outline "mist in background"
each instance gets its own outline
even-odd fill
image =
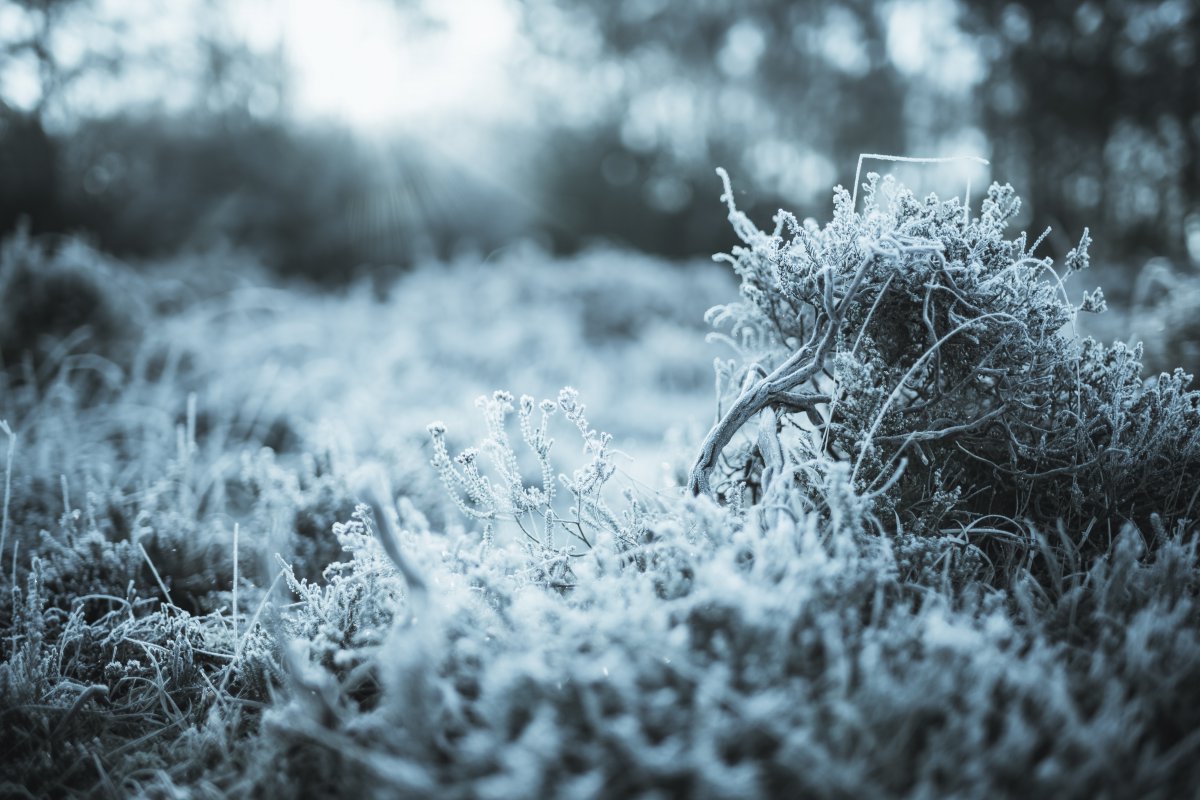
[[[83,233],[100,248],[129,260],[224,248],[247,250],[275,273],[336,285],[364,276],[389,277],[421,262],[487,255],[522,241],[567,254],[602,239],[674,259],[709,255],[730,245],[714,166],[730,170],[741,207],[760,220],[782,207],[824,219],[834,184],[851,185],[860,153],[986,157],[990,168],[966,163],[888,169],[917,190],[954,194],[998,180],[1012,183],[1027,202],[1020,221],[1037,232],[1052,225],[1044,254],[1060,257],[1090,225],[1097,259],[1131,275],[1153,256],[1186,271],[1200,263],[1200,9],[1185,0],[1134,2],[895,0],[891,2],[736,2],[732,0],[479,0],[470,3],[187,0],[164,5],[138,0],[19,0],[0,7],[0,232],[8,234],[25,220],[34,233]]]

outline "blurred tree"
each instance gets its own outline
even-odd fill
[[[369,145],[346,130],[302,124],[289,113],[290,75],[282,48],[252,42],[236,25],[230,0],[178,0],[163,25],[139,26],[139,3],[112,4],[87,0],[27,0],[8,7],[0,2],[0,237],[29,217],[33,233],[85,231],[100,247],[123,256],[152,257],[228,244],[249,250],[276,271],[336,284],[365,273],[382,274],[430,256],[448,257],[466,247],[495,248],[521,226],[511,209],[496,209],[495,196],[411,138]],[[427,25],[419,0],[402,4],[410,26]],[[463,231],[462,219],[479,220]]]
[[[992,141],[998,174],[1018,175],[1039,218],[1055,220],[1064,235],[1061,246],[1084,225],[1103,226],[1104,236],[1097,241],[1115,257],[1156,253],[1181,258],[1186,254],[1188,227],[1200,229],[1200,6],[1190,0],[980,0],[965,4],[964,28],[980,38],[983,49],[992,55],[990,75],[983,94],[984,123]]]
[[[58,175],[58,147],[46,132],[38,117],[0,105],[0,237],[13,230],[23,216],[37,223],[36,231],[51,226],[46,223],[58,215],[57,191]]]
[[[91,0],[13,0],[12,6],[4,13],[4,24],[0,29],[0,63],[3,67],[3,84],[0,88],[0,105],[6,110],[22,111],[33,117],[40,117],[52,101],[56,100],[71,80],[84,72],[97,68],[103,59],[100,54],[90,50],[72,64],[64,63],[55,41],[65,18],[91,5]],[[13,97],[13,93],[21,95],[19,99]]]
[[[703,214],[712,166],[723,163],[749,192],[742,205],[782,203],[808,215],[834,181],[848,182],[849,170],[861,151],[935,156],[969,152],[993,158],[993,175],[1020,187],[1030,206],[1021,220],[1053,223],[1050,253],[1062,255],[1083,225],[1105,226],[1099,252],[1113,261],[1154,253],[1200,260],[1200,9],[1193,0],[903,0],[839,3],[714,0],[519,0],[524,26],[550,66],[536,71],[554,105],[546,114],[573,132],[561,141],[594,161],[560,158],[565,177],[550,179],[550,192],[573,186],[567,199],[579,219],[656,236],[676,236],[673,228],[632,219]],[[613,220],[613,193],[621,195],[627,221]],[[666,252],[678,243],[642,240],[637,243]],[[632,174],[637,182],[612,189],[612,179]]]
[[[105,250],[128,255],[163,256],[185,248],[203,249],[229,244],[248,250],[276,272],[334,285],[370,273],[384,277],[423,258],[452,256],[458,247],[496,248],[519,223],[495,196],[414,141],[399,140],[388,146],[364,143],[346,130],[298,127],[231,111],[221,114],[195,113],[178,117],[123,115],[93,121],[76,131],[64,145],[64,183],[73,223],[91,232]]]
[[[549,103],[542,117],[560,130],[551,137],[561,152],[544,174],[544,186],[581,236],[617,230],[639,247],[672,255],[710,250],[713,238],[703,233],[721,226],[713,167],[722,163],[751,190],[741,201],[744,207],[785,205],[813,214],[827,205],[830,187],[849,172],[861,152],[903,152],[907,146],[904,123],[905,82],[887,56],[887,23],[879,4],[861,0],[833,5],[811,0],[790,3],[728,0],[618,0],[601,4],[585,0],[521,0],[521,22],[547,66],[527,70],[541,82]],[[678,220],[685,218],[709,220],[692,240]]]
[[[35,230],[53,226],[52,220],[57,216],[58,147],[47,132],[44,123],[45,110],[78,71],[62,67],[52,43],[62,19],[71,11],[84,5],[90,0],[16,0],[4,13],[0,33],[0,234],[13,230],[21,216],[30,218]]]

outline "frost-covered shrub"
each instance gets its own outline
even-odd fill
[[[449,495],[465,516],[483,523],[483,542],[490,545],[498,523],[510,523],[520,534],[529,559],[528,574],[532,581],[564,590],[574,587],[572,560],[604,539],[623,552],[639,545],[647,529],[647,509],[629,489],[624,494],[628,506],[618,513],[610,505],[607,488],[616,471],[610,435],[591,428],[576,391],[568,387],[560,392],[557,401],[544,400],[538,405],[530,395],[521,396],[518,408],[514,408],[512,394],[500,390],[476,401],[484,415],[488,434],[479,447],[468,448],[452,459],[445,440],[446,428],[441,422],[429,426],[434,452],[433,462]],[[569,476],[557,472],[550,456],[554,441],[549,435],[552,418],[560,411],[582,440],[586,461]],[[508,430],[514,410],[522,443],[533,457],[533,480],[527,480],[526,471],[511,441]]]
[[[1172,520],[1191,514],[1195,499],[1186,489],[1200,480],[1200,395],[1188,389],[1191,377],[1177,371],[1143,383],[1139,349],[1076,340],[1068,329],[1079,309],[1066,298],[1061,279],[1088,266],[1088,233],[1067,257],[1061,276],[1023,235],[1008,239],[1005,229],[1020,205],[1012,187],[993,185],[976,218],[957,199],[919,198],[890,180],[870,175],[859,211],[848,191],[836,191],[834,219],[823,228],[780,211],[773,232],[761,232],[736,208],[725,177],[731,223],[744,244],[726,257],[741,279],[741,301],[713,309],[712,321],[725,329],[740,358],[720,365],[727,401],[692,470],[690,487],[695,493],[734,492],[732,480],[760,484],[773,446],[760,444],[725,470],[718,471],[725,449],[751,418],[769,409],[778,413],[787,449],[776,465],[804,488],[833,463],[848,463],[855,492],[878,499],[877,517],[888,529],[967,531],[984,518],[990,528],[1020,527],[1025,519],[1046,525],[1061,517],[1079,531],[1093,519],[1118,529],[1123,519],[1144,519],[1153,510]],[[1082,310],[1103,310],[1102,294],[1086,295]]]
[[[0,355],[9,369],[18,366],[26,355],[34,357],[38,377],[45,382],[63,357],[75,349],[123,363],[130,359],[140,331],[138,298],[127,290],[128,279],[109,266],[104,257],[77,240],[70,240],[54,249],[33,240],[25,230],[20,230],[0,246]]]

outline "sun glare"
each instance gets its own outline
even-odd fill
[[[243,7],[249,34],[264,44],[274,43],[282,48],[291,73],[293,109],[302,118],[333,120],[364,131],[394,130],[484,111],[492,116],[503,109],[507,87],[501,69],[516,40],[515,19],[507,0],[475,0],[463,3],[447,3],[425,12],[433,18],[419,18],[395,4],[379,0],[341,0],[332,14],[330,4],[321,0],[295,0]]]

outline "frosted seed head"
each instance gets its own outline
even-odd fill
[[[1103,313],[1107,308],[1106,300],[1101,288],[1099,287],[1093,292],[1085,292],[1080,310],[1089,313]]]

